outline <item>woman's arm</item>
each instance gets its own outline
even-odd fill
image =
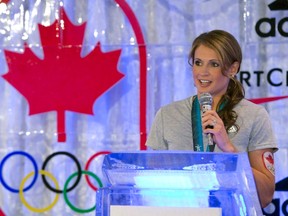
[[[273,149],[263,149],[261,150],[257,150],[249,152],[248,153],[250,163],[254,177],[257,190],[260,203],[262,208],[266,207],[272,200],[275,189],[275,173],[273,153]]]

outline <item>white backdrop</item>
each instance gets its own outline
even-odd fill
[[[0,82],[0,157],[2,161],[10,152],[21,151],[29,153],[35,160],[39,169],[50,154],[61,151],[69,152],[79,160],[82,170],[93,155],[102,151],[123,151],[140,149],[140,122],[140,101],[145,99],[140,96],[140,74],[139,47],[147,47],[147,64],[146,133],[148,133],[155,114],[159,107],[176,100],[182,99],[195,93],[187,57],[193,40],[200,33],[214,29],[223,29],[232,33],[240,42],[243,50],[244,60],[238,78],[243,81],[248,99],[288,96],[288,64],[286,60],[288,56],[288,7],[281,6],[281,10],[271,10],[269,6],[274,0],[247,0],[243,1],[219,0],[129,0],[125,1],[103,0],[28,0],[10,0],[8,4],[0,3],[0,75],[6,74],[9,70],[6,60],[4,49],[23,54],[24,42],[31,46],[34,53],[39,57],[44,57],[41,47],[41,42],[37,24],[50,26],[59,15],[59,8],[63,3],[66,12],[75,26],[87,22],[82,51],[83,55],[89,54],[100,40],[102,46],[102,50],[106,52],[118,49],[122,50],[118,68],[126,76],[96,100],[93,107],[94,115],[71,112],[66,112],[66,124],[67,140],[64,144],[57,142],[57,124],[56,113],[52,112],[30,115],[27,100],[11,85],[1,77]],[[280,149],[276,154],[276,181],[279,182],[288,176],[287,168],[288,163],[287,138],[288,131],[285,124],[288,120],[287,108],[288,98],[264,103],[270,115]],[[0,207],[6,215],[81,215],[68,207],[61,193],[57,203],[48,211],[40,213],[26,207],[21,200],[18,193],[13,193],[3,186],[3,180],[0,186]],[[2,168],[2,178],[11,188],[17,188],[24,177],[33,170],[30,161],[19,154],[8,158]],[[57,194],[45,188],[40,179],[32,188],[30,193],[24,194],[28,203],[37,208],[50,205]],[[90,208],[95,202],[95,193],[82,178],[80,185],[68,195],[74,205],[82,209]],[[75,162],[62,156],[55,159],[49,170],[57,179],[61,189],[67,179],[76,169]],[[288,186],[275,193],[275,203],[267,211],[267,215],[287,215]],[[138,45],[134,30],[123,8],[117,3],[126,2],[140,24],[145,43]],[[102,179],[101,166],[102,155],[93,160],[90,169]],[[94,215],[93,211],[84,215]]]

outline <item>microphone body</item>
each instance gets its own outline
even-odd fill
[[[199,98],[199,101],[202,114],[206,112],[207,111],[212,109],[213,98],[211,94],[209,93],[202,93]],[[208,145],[213,145],[213,143],[212,134],[209,133],[207,134],[208,138]],[[213,129],[213,126],[207,126],[211,128],[212,127]]]

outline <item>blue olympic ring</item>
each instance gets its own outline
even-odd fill
[[[3,177],[2,171],[3,171],[4,164],[7,160],[9,158],[14,155],[21,155],[26,157],[31,160],[32,164],[33,164],[35,173],[34,177],[31,182],[30,185],[23,189],[23,191],[27,191],[28,190],[33,186],[37,179],[38,175],[38,167],[36,162],[33,157],[29,154],[25,152],[21,151],[16,151],[11,153],[10,153],[4,157],[1,163],[0,164],[0,182],[2,182],[3,186],[8,190],[14,193],[19,193],[19,190],[11,187],[6,183]]]

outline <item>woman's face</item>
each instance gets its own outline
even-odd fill
[[[221,64],[219,56],[217,55],[215,51],[201,44],[195,51],[194,59],[193,64],[193,75],[195,86],[196,86],[198,95],[207,92],[211,94],[215,98],[220,98],[226,92],[228,85],[229,81],[228,77],[222,74]]]

